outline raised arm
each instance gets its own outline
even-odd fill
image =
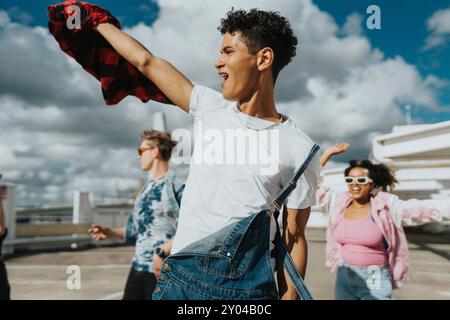
[[[346,143],[342,143],[328,148],[324,151],[320,159],[320,163],[321,167],[324,167],[329,160],[334,156],[342,153],[348,150],[350,145]]]
[[[332,197],[332,191],[328,187],[324,186],[323,181],[324,177],[321,173],[319,180],[319,183],[317,189],[316,196],[317,202],[321,205],[323,210],[325,214],[329,214],[331,195]],[[345,152],[348,150],[350,145],[346,143],[342,143],[331,147],[327,148],[323,153],[320,158],[320,164],[322,170],[326,164],[334,156]]]
[[[104,23],[98,25],[96,29],[111,45],[122,57],[133,65],[156,85],[175,105],[189,113],[189,105],[190,97],[193,86],[191,82],[179,71],[175,67],[165,60],[155,56],[140,43],[135,39],[122,31],[110,23]]]

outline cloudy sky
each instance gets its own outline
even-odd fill
[[[277,85],[277,103],[280,111],[289,114],[310,136],[324,147],[344,141],[352,145],[351,151],[339,157],[339,161],[367,157],[371,139],[377,135],[390,132],[393,126],[405,123],[404,105],[411,105],[414,123],[430,123],[450,120],[450,1],[378,1],[381,11],[381,30],[370,30],[366,27],[368,0],[319,1],[303,0],[242,0],[238,1],[194,0],[135,0],[126,2],[100,0],[95,3],[106,8],[120,20],[125,30],[137,38],[154,53],[170,61],[193,81],[217,89],[221,80],[212,66],[218,55],[221,36],[216,29],[220,19],[231,7],[247,9],[252,7],[279,11],[289,19],[300,41],[295,59],[280,75]],[[151,127],[153,113],[165,110],[169,129],[190,128],[192,119],[176,108],[151,102],[145,104],[133,97],[128,97],[117,106],[106,107],[102,99],[99,83],[59,49],[57,44],[47,30],[46,8],[57,1],[33,0],[1,0],[0,5],[0,170],[6,182],[17,184],[17,199],[19,207],[71,203],[74,190],[94,191],[96,199],[128,197],[141,177],[135,152],[140,131]]]

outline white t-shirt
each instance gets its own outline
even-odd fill
[[[194,117],[194,149],[190,165],[190,169],[181,203],[178,225],[171,253],[176,253],[190,244],[213,233],[230,224],[268,207],[277,194],[290,179],[306,158],[313,145],[313,141],[286,116],[281,124],[249,116],[238,109],[237,102],[225,100],[221,93],[206,87],[195,85],[190,98],[190,112]],[[315,194],[318,181],[320,165],[316,155],[298,182],[297,186],[285,202],[286,208],[303,209],[315,205],[316,198]]]

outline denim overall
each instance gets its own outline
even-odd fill
[[[273,300],[280,299],[271,262],[270,243],[270,225],[272,213],[277,218],[282,204],[296,186],[296,183],[316,153],[319,149],[319,145],[314,145],[304,163],[295,173],[292,179],[280,192],[272,203],[270,208],[251,215],[214,233],[209,236],[195,242],[165,259],[157,286],[153,294],[153,300]],[[301,299],[311,301],[312,297],[297,270],[282,240],[277,221],[276,225],[275,248],[278,261],[282,262],[292,281]]]

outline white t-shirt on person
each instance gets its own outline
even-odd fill
[[[171,253],[176,253],[188,245],[209,235],[230,224],[268,207],[270,203],[307,157],[314,143],[289,117],[283,116],[284,122],[276,123],[249,116],[239,110],[237,102],[225,100],[221,93],[206,87],[195,85],[190,98],[190,114],[194,116],[194,148],[180,210],[178,225]],[[304,209],[315,205],[320,165],[318,156],[315,157],[299,180],[295,189],[285,203],[287,208]],[[274,235],[274,223],[272,223],[271,239]]]

